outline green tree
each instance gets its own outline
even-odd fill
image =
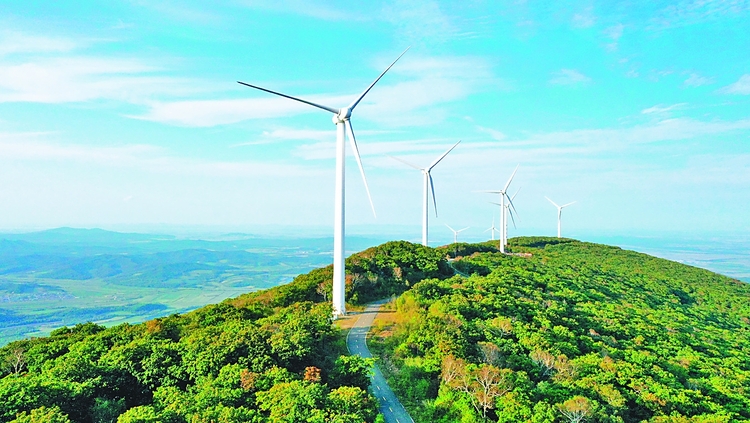
[[[9,423],[71,423],[71,422],[67,415],[61,411],[58,407],[49,407],[41,406],[43,407],[35,408],[28,413],[24,412],[21,413],[13,420]]]
[[[258,408],[267,413],[270,423],[295,423],[300,422],[323,423],[325,419],[324,405],[326,400],[325,386],[296,380],[291,382],[277,384],[267,391],[258,392],[256,396]]]

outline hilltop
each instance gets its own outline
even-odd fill
[[[717,422],[744,421],[750,419],[750,326],[750,285],[708,271],[614,247],[555,238],[517,238],[511,241],[511,256],[498,254],[490,244],[459,245],[453,266],[468,277],[423,280],[396,301],[393,314],[382,325],[374,343],[391,378],[391,384],[411,410],[417,422],[497,421],[574,422]]]
[[[380,350],[382,366],[417,421],[596,421],[623,422],[740,421],[750,418],[750,361],[741,352],[750,350],[749,285],[700,269],[613,247],[555,238],[512,238],[509,255],[499,254],[492,243],[453,245],[435,249],[405,242],[390,242],[347,258],[347,297],[354,307],[379,298],[398,296],[389,319],[381,323],[373,346]],[[136,325],[124,324],[108,328],[89,323],[58,329],[48,337],[13,342],[0,350],[5,365],[0,374],[0,422],[195,422],[376,421],[376,401],[366,390],[369,361],[346,355],[341,331],[330,321],[331,266],[298,276],[289,284],[251,293],[181,315],[176,314]]]

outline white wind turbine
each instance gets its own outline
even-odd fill
[[[561,213],[562,209],[575,203],[576,201],[571,202],[561,206],[557,205],[554,201],[545,196],[545,198],[557,208],[558,214],[557,237],[561,239]]]
[[[500,205],[501,229],[507,227],[507,221],[506,208],[505,206],[507,197],[510,208],[511,206],[515,211],[515,206],[513,205],[512,200],[507,194],[507,190],[510,184],[520,165],[517,165],[515,169],[503,188],[502,190],[490,191],[480,191],[483,192],[496,194],[500,194],[501,198],[501,202],[498,204]],[[506,232],[505,231],[501,231],[500,249],[501,253],[505,253],[505,247],[507,243],[507,240],[505,236]]]
[[[389,66],[350,104],[346,107],[339,109],[326,106],[239,81],[236,82],[246,86],[303,103],[333,113],[333,122],[336,126],[337,141],[336,148],[335,208],[334,219],[333,284],[333,311],[335,316],[346,315],[345,300],[345,259],[344,255],[345,217],[345,136],[348,138],[363,179],[368,198],[374,214],[375,212],[350,119],[353,111],[363,98],[393,65],[407,52],[408,48]]]
[[[484,232],[491,231],[491,240],[494,241],[495,239],[495,232],[501,232],[500,230],[495,227],[495,222],[494,213],[493,215],[492,226],[484,231]]]
[[[462,229],[458,230],[453,229],[453,228],[446,224],[446,228],[447,226],[454,234],[454,244],[457,243],[457,234],[471,227],[466,227]]]
[[[392,156],[388,156],[403,163],[413,168],[421,171],[423,175],[423,202],[422,225],[422,245],[427,246],[428,242],[428,199],[429,195],[428,191],[432,192],[433,203],[436,217],[437,217],[437,209],[435,193],[433,180],[431,174],[431,170],[449,153],[461,142],[459,141],[451,147],[424,169],[418,166],[399,158]]]
[[[507,216],[510,215],[514,228],[516,228],[515,219],[517,215],[517,211],[515,211],[515,206],[511,210],[512,201],[514,200],[521,188],[519,187],[515,194],[508,199],[510,201],[506,204],[503,204],[491,202],[493,204],[501,206],[504,212],[504,225],[501,229],[501,234],[506,246],[507,246],[508,236],[508,225]],[[504,248],[502,250],[504,253]]]

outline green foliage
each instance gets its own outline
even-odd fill
[[[49,408],[44,406],[31,410],[31,413],[22,412],[10,423],[70,423],[70,420],[67,415],[62,412],[58,407],[53,407]]]
[[[372,370],[374,365],[374,359],[368,358],[363,358],[357,355],[350,356],[342,355],[336,360],[330,377],[329,384],[333,387],[341,387],[348,386],[357,387],[366,391],[370,384],[370,378],[372,374]]]
[[[330,269],[320,269],[294,279],[293,283],[216,305],[211,305],[184,315],[175,314],[136,325],[125,324],[109,328],[89,323],[58,329],[49,337],[14,342],[0,349],[3,366],[0,372],[0,423],[17,418],[34,418],[41,413],[60,413],[74,423],[150,422],[177,423],[304,421],[349,422],[373,422],[377,415],[376,401],[367,391],[373,361],[345,355],[344,338],[332,324],[330,303],[322,303],[321,284],[330,279]],[[357,269],[384,275],[393,275],[396,267],[404,270],[384,292],[387,296],[426,275],[441,275],[441,259],[433,250],[407,243],[395,243],[368,254]],[[315,369],[316,377],[305,381],[306,369]]]
[[[362,303],[403,292],[419,281],[428,278],[444,278],[452,275],[453,271],[449,269],[440,251],[424,246],[403,241],[393,241],[364,251],[347,258],[346,269],[352,276],[352,285],[348,287],[354,302]]]
[[[743,352],[750,350],[750,286],[707,271],[617,248],[557,238],[526,237],[511,240],[512,255],[501,255],[484,244],[456,246],[459,258],[451,264],[458,270],[472,276],[422,280],[398,300],[392,337],[382,340],[384,367],[390,368],[391,383],[419,422],[472,420],[560,422],[565,421],[635,422],[647,421],[750,421],[750,363]],[[494,402],[487,400],[487,386],[496,386]],[[485,368],[485,383],[477,373]]]
[[[329,416],[332,417],[331,422],[341,423],[369,421],[373,421],[378,413],[377,410],[377,404],[372,396],[368,394],[366,389],[353,386],[342,386],[329,392],[327,399]]]
[[[416,283],[426,278],[444,279],[454,274],[444,257],[443,251],[404,241],[393,241],[365,250],[346,259],[346,299],[353,304],[362,304],[378,299],[400,294],[409,289]],[[291,283],[263,291],[246,294],[226,302],[237,307],[254,310],[264,316],[270,315],[270,308],[286,307],[298,302],[329,302],[331,294],[333,269],[331,265],[296,277]]]
[[[476,253],[491,252],[498,252],[498,241],[490,241],[482,243],[464,243],[462,242],[450,244],[436,248],[443,256],[447,256],[452,258],[469,256]]]
[[[347,294],[353,303],[400,294],[391,335],[382,341],[382,363],[400,397],[419,422],[523,421],[553,423],[569,421],[706,423],[750,420],[750,363],[743,352],[750,351],[750,286],[703,270],[615,248],[557,238],[518,238],[511,240],[512,255],[498,254],[493,243],[465,244],[433,249],[405,242],[391,242],[348,258]],[[373,361],[344,355],[343,338],[331,322],[330,293],[331,267],[298,276],[292,283],[206,307],[184,315],[173,315],[136,325],[125,324],[109,328],[87,323],[54,331],[50,337],[18,341],[0,348],[0,423],[42,421],[84,423],[163,423],[378,422],[376,401],[366,390]],[[449,264],[445,258],[455,246],[456,259]],[[471,276],[454,276],[455,270]]]

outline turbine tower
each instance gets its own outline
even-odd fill
[[[515,175],[520,165],[517,165],[515,169],[503,188],[502,190],[490,191],[479,191],[481,192],[497,194],[500,194],[501,198],[500,206],[501,228],[505,228],[507,225],[507,217],[505,211],[506,197],[510,206],[515,210],[515,206],[513,204],[511,198],[507,194],[507,190]],[[507,243],[506,235],[505,231],[501,231],[500,249],[501,253],[505,253],[505,247]]]
[[[435,193],[433,180],[431,174],[431,170],[449,153],[462,141],[459,141],[451,147],[429,165],[425,168],[421,168],[402,159],[392,156],[388,156],[403,163],[413,168],[421,171],[423,175],[423,202],[422,225],[422,245],[427,246],[428,244],[428,200],[429,192],[431,189],[434,208],[436,217],[437,217],[437,209]]]
[[[374,214],[375,210],[371,197],[350,119],[353,111],[363,98],[394,64],[407,52],[408,48],[389,66],[349,105],[339,109],[322,105],[240,81],[237,82],[248,87],[296,101],[333,113],[332,121],[336,126],[337,141],[336,146],[335,208],[334,219],[333,285],[333,312],[335,317],[346,315],[345,298],[345,259],[344,255],[345,217],[345,138],[348,138],[363,179],[368,198]]]
[[[557,237],[561,239],[561,213],[562,209],[575,203],[576,201],[571,202],[561,206],[557,205],[557,204],[547,197],[545,195],[545,198],[557,208],[558,214]]]
[[[446,228],[447,226],[454,234],[454,244],[457,243],[457,234],[471,227],[466,227],[462,229],[458,230],[453,229],[453,228],[446,224]]]
[[[502,237],[505,241],[507,247],[508,233],[508,223],[507,216],[510,215],[511,220],[513,224],[514,228],[516,228],[515,220],[514,216],[517,216],[517,212],[514,207],[511,209],[512,202],[515,198],[520,190],[520,186],[515,194],[508,199],[510,201],[506,204],[491,202],[491,203],[502,207],[504,215],[503,214],[504,225],[501,229],[501,233]],[[502,252],[505,252],[503,247]]]
[[[484,232],[491,231],[491,240],[494,241],[495,239],[495,232],[500,232],[500,230],[495,227],[495,223],[494,214],[493,215],[492,226],[484,231]],[[497,203],[492,203],[495,204]]]

